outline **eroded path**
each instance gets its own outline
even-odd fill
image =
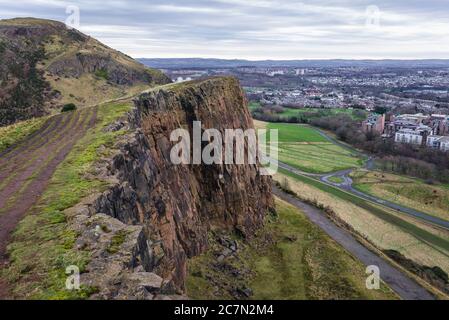
[[[0,154],[0,266],[7,260],[6,249],[14,230],[19,222],[37,201],[44,191],[57,167],[65,158],[79,139],[85,134],[88,129],[94,126],[96,119],[96,108],[88,108],[80,111],[59,115],[52,117],[37,131],[20,144]]]

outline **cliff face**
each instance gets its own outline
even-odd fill
[[[187,259],[200,254],[208,248],[208,232],[217,229],[238,233],[245,237],[251,237],[262,224],[267,213],[273,206],[271,191],[271,178],[259,175],[258,165],[172,165],[169,154],[175,142],[170,142],[170,134],[174,129],[184,128],[192,132],[192,121],[202,121],[203,129],[216,128],[224,135],[226,129],[248,129],[254,127],[246,105],[246,100],[237,80],[230,78],[215,78],[204,81],[170,86],[144,93],[135,101],[136,107],[130,118],[130,126],[136,129],[132,139],[121,144],[120,151],[111,161],[109,174],[115,177],[118,182],[94,201],[93,212],[109,215],[127,225],[142,226],[137,247],[138,253],[131,264],[135,269],[139,265],[147,272],[154,273],[165,279],[165,291],[183,293]]]

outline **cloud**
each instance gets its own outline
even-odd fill
[[[415,0],[302,0],[160,0],[142,1],[56,0],[25,0],[18,2],[0,0],[0,18],[11,18],[17,16],[34,16],[66,21],[65,7],[69,5],[79,5],[81,12],[81,31],[90,34],[110,46],[136,57],[202,57],[268,59],[377,58],[449,58],[449,13],[446,0],[419,1]],[[375,3],[374,11],[366,8]]]

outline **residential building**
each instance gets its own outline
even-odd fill
[[[433,135],[432,128],[424,125],[420,125],[413,129],[409,128],[405,128],[400,130],[396,132],[395,137],[395,143],[403,143],[417,145],[421,145],[425,146],[428,142],[428,137]]]
[[[431,148],[439,149],[440,146],[439,141],[442,137],[443,136],[435,135],[431,135],[427,137],[427,146]]]
[[[379,115],[381,114],[371,114],[362,124],[362,131],[366,133],[372,133],[383,134],[385,129],[385,121],[386,117],[385,114]]]
[[[440,142],[440,150],[443,151],[448,152],[449,150],[449,136],[443,136],[445,137],[441,138],[439,142]]]
[[[442,151],[449,151],[449,136],[442,136],[432,135],[427,138],[427,146],[433,148],[438,149]]]

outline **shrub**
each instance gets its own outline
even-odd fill
[[[109,79],[108,71],[105,69],[100,69],[96,71],[95,74],[97,77],[107,80]]]
[[[61,111],[62,112],[68,112],[77,110],[77,108],[75,104],[71,103],[64,105]]]

